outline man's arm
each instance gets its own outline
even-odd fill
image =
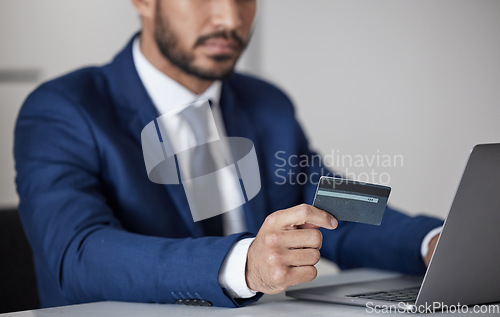
[[[250,302],[243,300],[235,301],[218,283],[218,273],[228,251],[234,243],[246,235],[240,234],[223,237],[214,237],[174,239],[142,235],[125,230],[108,203],[101,176],[104,165],[85,114],[78,104],[63,92],[44,86],[28,98],[20,113],[15,134],[15,153],[18,191],[20,198],[19,208],[24,227],[35,255],[51,273],[50,277],[59,287],[65,298],[71,303],[105,300],[156,302],[175,303],[177,299],[190,298],[205,299],[218,306],[236,306]]]

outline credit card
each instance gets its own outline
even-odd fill
[[[340,178],[328,177],[322,176],[319,181],[314,200],[313,205],[318,208],[330,213],[338,220],[356,222],[376,225],[380,225],[383,217],[391,189],[390,187]]]

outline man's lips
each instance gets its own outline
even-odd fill
[[[232,55],[238,51],[240,47],[239,43],[233,39],[217,38],[208,39],[199,45],[209,54],[212,55]]]

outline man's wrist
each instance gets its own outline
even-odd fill
[[[250,246],[255,238],[245,238],[235,243],[228,253],[219,272],[219,284],[229,292],[234,298],[249,298],[254,296],[258,293],[248,288],[246,281],[246,276],[245,272],[248,250]]]
[[[422,242],[420,252],[421,250],[421,255],[422,259],[425,259],[429,250],[429,245],[431,241],[436,235],[440,234],[443,228],[443,226],[441,226],[433,229],[427,233]]]

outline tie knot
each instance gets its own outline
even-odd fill
[[[190,105],[179,113],[180,116],[185,120],[186,120],[192,130],[197,144],[200,145],[208,142],[210,134],[210,122],[213,122],[213,116],[211,110],[207,102],[200,105],[196,103]]]

